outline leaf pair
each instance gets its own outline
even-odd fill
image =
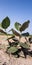
[[[28,28],[30,21],[29,20],[25,22],[21,25],[20,23],[16,22],[15,24],[15,28],[21,32],[25,30],[27,28]]]

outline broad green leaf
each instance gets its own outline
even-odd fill
[[[9,53],[15,53],[18,49],[15,47],[10,47],[8,50]]]
[[[30,21],[29,20],[25,22],[21,25],[20,30],[20,32],[24,31],[27,27],[28,28]]]
[[[30,47],[31,46],[26,43],[20,43],[20,47],[21,46],[24,48],[29,49]]]
[[[15,27],[18,31],[20,28],[21,24],[17,22],[15,23]]]
[[[7,18],[4,18],[1,24],[2,24],[2,28],[7,29],[8,28],[10,24],[10,20],[9,17],[5,17]]]

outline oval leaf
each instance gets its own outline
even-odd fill
[[[7,17],[3,19],[2,24],[2,28],[6,29],[6,27],[7,29],[10,24],[10,20],[9,17]]]
[[[29,49],[30,47],[31,46],[26,43],[20,43],[20,47],[21,46],[24,48]]]
[[[28,28],[30,21],[29,20],[24,23],[23,24],[20,28],[20,32],[24,31],[27,27]]]
[[[20,28],[21,24],[17,22],[15,23],[15,27],[18,31]]]
[[[18,32],[13,29],[11,29],[12,33],[17,36],[21,36]]]
[[[15,53],[18,49],[15,47],[10,47],[8,50],[9,53]]]

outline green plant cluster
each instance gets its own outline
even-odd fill
[[[17,57],[20,57],[20,54],[19,54],[22,50],[26,59],[26,56],[27,54],[31,54],[28,51],[30,49],[30,47],[27,41],[27,39],[25,43],[20,42],[20,39],[21,39],[22,35],[25,36],[25,39],[27,36],[29,36],[29,33],[24,33],[22,34],[22,33],[26,28],[28,28],[30,21],[28,20],[22,24],[19,23],[18,22],[15,22],[14,26],[15,26],[15,29],[13,28],[11,30],[9,30],[9,32],[12,31],[12,34],[13,36],[10,37],[10,38],[7,38],[7,40],[9,44],[9,46],[8,46],[6,51],[8,54],[11,54]],[[7,17],[3,19],[2,23],[1,23],[1,27],[6,30],[10,26],[10,20],[9,17]],[[1,28],[0,31],[1,33],[3,33],[7,35],[7,32],[3,31]],[[9,40],[12,39],[13,40],[13,42],[10,42]],[[19,40],[16,38],[17,35],[19,37]],[[15,30],[15,29],[17,29]],[[19,33],[19,32],[21,32]]]

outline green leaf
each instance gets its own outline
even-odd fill
[[[21,46],[24,48],[29,49],[30,47],[31,46],[26,43],[20,43],[20,47]]]
[[[27,32],[25,33],[20,34],[23,36],[24,36],[28,37],[29,35],[29,33]]]
[[[2,24],[2,28],[6,29],[7,28],[8,28],[10,24],[10,20],[9,17],[7,17],[3,19]]]
[[[0,26],[1,28],[1,24],[0,22]]]
[[[30,21],[29,20],[25,22],[24,22],[20,28],[20,32],[24,31],[27,27],[28,28]]]
[[[16,31],[13,29],[11,29],[12,33],[17,36],[20,36],[20,34]]]
[[[15,53],[18,49],[15,47],[10,47],[8,50],[9,53]]]
[[[15,27],[18,31],[20,28],[21,24],[17,22],[15,23]]]

